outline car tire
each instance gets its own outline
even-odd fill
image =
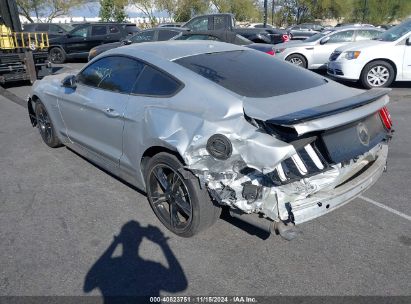
[[[368,89],[373,88],[378,88],[387,87],[391,85],[395,78],[395,71],[392,65],[385,61],[378,60],[378,61],[371,62],[366,65],[362,71],[360,78],[361,83],[364,87]]]
[[[177,157],[169,153],[161,152],[152,157],[147,164],[145,172],[145,180],[147,192],[147,196],[151,207],[162,224],[168,229],[179,236],[184,237],[191,237],[203,231],[213,225],[219,217],[222,209],[211,200],[207,190],[201,187],[198,179],[189,171],[185,170],[182,164]]]
[[[49,147],[54,148],[61,147],[62,144],[56,135],[56,133],[53,125],[47,111],[45,107],[41,102],[42,101],[37,101],[35,105],[35,112],[37,124],[40,134],[43,140]]]
[[[307,65],[307,61],[305,57],[299,54],[293,54],[289,56],[285,59],[285,60],[297,66],[304,67],[302,68],[307,68],[308,64]]]
[[[54,47],[49,50],[49,61],[55,64],[63,64],[66,60],[66,54],[62,48],[58,47]]]

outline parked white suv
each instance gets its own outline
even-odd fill
[[[383,33],[377,40],[359,42],[350,44],[336,49],[330,56],[327,69],[327,73],[335,78],[354,81],[360,80],[363,86],[367,88],[380,87],[387,87],[394,81],[411,81],[411,18]]]

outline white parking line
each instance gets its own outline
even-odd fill
[[[375,201],[369,198],[363,196],[359,196],[359,198],[372,204],[379,207],[384,209],[405,219],[409,221],[411,221],[411,216],[405,214],[396,210],[385,205]]]

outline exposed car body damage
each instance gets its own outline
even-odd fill
[[[240,213],[257,214],[270,221],[298,224],[317,217],[350,201],[375,183],[385,168],[391,131],[391,123],[385,107],[388,102],[387,89],[365,91],[349,88],[256,51],[223,43],[194,41],[190,42],[145,43],[108,51],[94,59],[89,65],[111,56],[136,57],[155,66],[177,81],[177,91],[166,96],[145,96],[141,94],[118,94],[110,91],[94,89],[80,83],[74,88],[61,87],[61,82],[67,75],[48,77],[34,85],[32,97],[44,103],[61,142],[139,188],[147,191],[143,161],[147,151],[154,147],[164,148],[181,157],[184,167],[179,172],[185,177],[184,171],[190,171],[203,189],[207,189],[210,196],[217,204],[229,206]],[[226,56],[224,62],[237,58],[246,69],[252,70],[253,61],[242,60],[244,56],[257,56],[264,64],[276,66],[269,73],[284,69],[288,74],[276,82],[272,92],[259,92],[242,88],[243,95],[230,89],[239,83],[224,83],[229,77],[218,74],[218,56]],[[299,78],[301,82],[289,86],[288,79]],[[195,63],[198,58],[209,63],[209,67]],[[87,111],[93,115],[94,121],[88,121]],[[261,76],[272,80],[271,74]],[[105,112],[114,108],[117,113]],[[245,79],[243,86],[247,86],[249,79]]]

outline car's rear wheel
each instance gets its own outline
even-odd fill
[[[41,102],[42,101],[37,101],[35,105],[35,112],[37,124],[40,134],[43,140],[48,146],[52,148],[56,148],[62,146],[62,144],[56,135],[55,130],[52,123],[47,111],[45,107]]]
[[[391,64],[385,61],[375,61],[367,64],[362,71],[360,80],[363,86],[368,89],[373,88],[384,87],[388,87],[393,82],[395,77],[395,73],[394,69]]]
[[[219,217],[221,209],[212,202],[206,189],[201,189],[197,178],[190,172],[184,169],[182,163],[174,155],[163,152],[154,156],[149,160],[145,174],[145,178],[148,200],[154,212],[163,225],[174,233],[182,237],[190,237],[212,226]]]
[[[66,60],[66,55],[64,51],[59,47],[54,47],[50,49],[49,54],[49,60],[53,63],[57,64],[61,64],[65,62]]]
[[[297,54],[292,54],[286,58],[286,62],[287,61],[295,65],[305,68],[307,68],[307,61],[305,57],[301,55]]]

